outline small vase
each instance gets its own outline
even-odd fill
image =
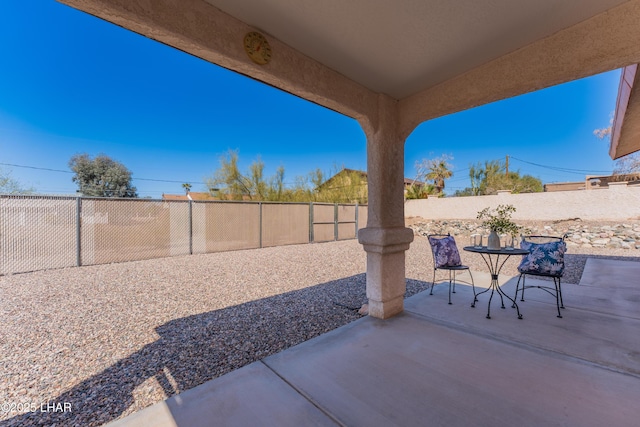
[[[500,238],[496,231],[492,230],[489,235],[488,237],[487,244],[487,248],[491,250],[499,250],[501,247]]]

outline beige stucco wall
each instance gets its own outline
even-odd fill
[[[476,219],[477,212],[487,207],[495,208],[498,204],[510,204],[516,207],[516,211],[512,218],[524,220],[555,220],[571,218],[580,218],[584,220],[617,220],[640,219],[640,186],[628,187],[624,184],[611,186],[607,189],[592,191],[569,191],[545,193],[515,194],[504,193],[497,195],[469,197],[434,198],[418,200],[409,200],[405,202],[405,217],[421,217],[427,219]]]

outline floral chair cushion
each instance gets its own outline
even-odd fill
[[[450,267],[461,266],[461,258],[454,239],[451,235],[443,238],[429,237],[429,241],[433,252],[435,268]]]
[[[524,256],[518,268],[519,273],[530,274],[545,275],[555,277],[562,277],[564,270],[564,255],[566,251],[566,243],[562,241],[543,243],[534,243],[522,239],[520,247],[531,252]]]

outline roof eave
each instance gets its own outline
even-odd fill
[[[616,104],[615,114],[612,125],[610,141],[609,155],[614,160],[634,152],[640,150],[640,121],[640,91],[634,86],[637,74],[638,64],[633,64],[622,69]]]

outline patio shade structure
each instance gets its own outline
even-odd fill
[[[617,159],[640,150],[640,84],[636,85],[638,73],[638,64],[634,64],[623,68],[620,81],[617,99],[615,114],[611,129],[610,142],[610,158]]]
[[[640,62],[640,0],[460,0],[453,2],[424,0],[58,0],[66,4],[226,68],[248,76],[356,119],[366,134],[369,193],[368,224],[357,236],[367,254],[367,291],[370,315],[384,319],[402,312],[405,289],[405,253],[413,239],[412,231],[404,227],[403,191],[404,143],[408,136],[421,122],[481,105]],[[245,51],[245,35],[259,31],[271,46],[271,57],[255,63]]]

